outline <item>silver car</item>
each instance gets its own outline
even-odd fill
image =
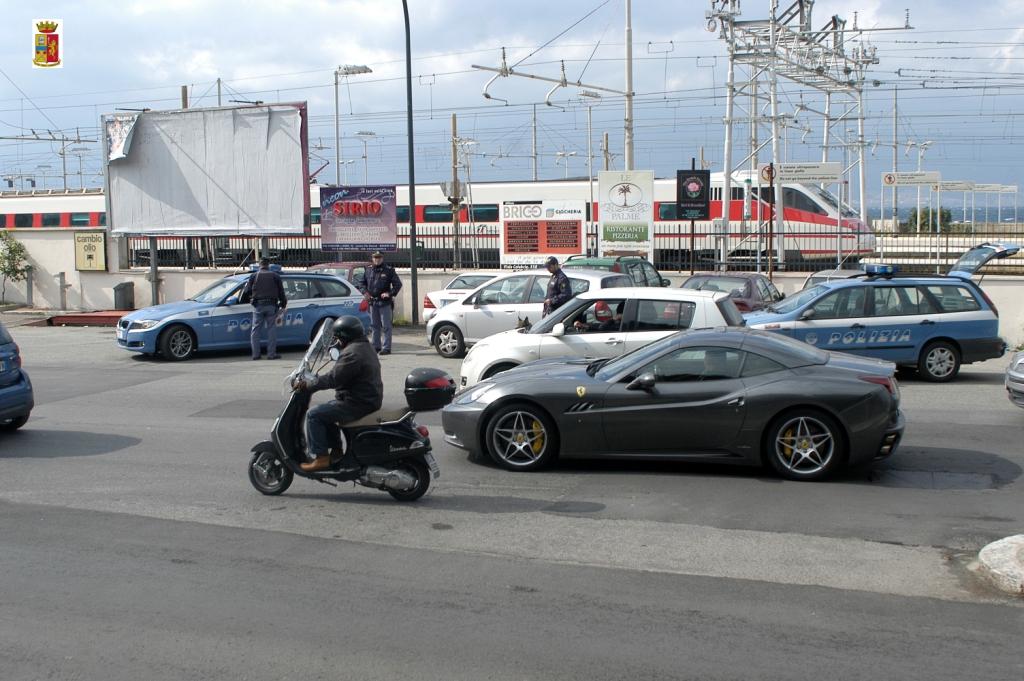
[[[1009,399],[1018,406],[1024,408],[1024,351],[1014,354],[1006,373],[1005,382],[1005,386],[1007,390]]]
[[[541,318],[550,274],[545,270],[509,272],[479,287],[461,299],[450,303],[436,313],[427,324],[427,337],[440,356],[451,358],[464,356],[467,347],[488,336],[538,322]],[[595,289],[633,286],[633,281],[628,275],[597,270],[581,269],[566,269],[574,295]]]

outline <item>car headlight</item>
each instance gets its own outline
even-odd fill
[[[1011,369],[1016,372],[1019,371],[1024,372],[1024,355],[1022,355],[1013,362]]]
[[[152,328],[161,323],[161,320],[141,320],[132,322],[129,330],[143,330]]]
[[[481,383],[455,398],[454,402],[457,404],[464,405],[479,401],[486,393],[494,387],[494,383]]]

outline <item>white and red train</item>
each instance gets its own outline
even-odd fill
[[[790,260],[834,262],[838,257],[855,260],[875,252],[875,235],[848,206],[842,205],[828,192],[815,185],[785,184],[783,190],[783,240],[774,232],[772,250]],[[462,262],[496,267],[500,245],[500,204],[509,201],[575,200],[589,203],[590,187],[586,180],[473,183],[472,188],[472,216],[468,204],[460,209]],[[722,173],[712,175],[710,220],[696,222],[692,247],[703,258],[716,258],[724,241],[727,258],[748,262],[757,252],[768,253],[767,231],[761,225],[771,217],[771,187],[745,189],[743,176],[735,176],[729,208],[729,233],[716,235],[715,224],[723,215]],[[66,228],[95,228],[105,226],[104,198],[101,190],[0,192],[0,227],[11,229]],[[417,185],[416,192],[417,239],[421,261],[426,264],[450,262],[454,245],[451,208],[438,185]],[[676,179],[657,179],[654,186],[655,261],[665,264],[688,263],[691,247],[690,221],[677,220],[675,203]],[[318,261],[325,259],[319,248],[319,186],[311,186],[311,215],[307,235],[271,237],[270,248],[280,253],[287,264],[302,264],[303,257]],[[394,261],[401,262],[409,246],[409,212],[407,187],[398,186],[398,252]],[[251,237],[216,238],[218,251],[247,254],[254,244]],[[165,251],[184,247],[182,238],[159,237],[161,260]],[[595,250],[596,226],[588,234],[588,249]],[[591,220],[600,218],[595,200]]]

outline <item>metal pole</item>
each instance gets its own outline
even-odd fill
[[[368,149],[367,140],[363,137],[362,142],[364,146],[363,161],[364,159],[364,185],[368,183]]]
[[[974,234],[976,227],[976,192],[972,190],[971,193],[971,233]]]
[[[451,150],[452,156],[452,202],[453,252],[453,265],[456,269],[461,268],[461,254],[459,213],[461,193],[459,189],[457,145],[457,115],[453,112],[451,116],[452,134]]]
[[[936,197],[936,205],[934,221],[935,227],[936,249],[936,264],[935,266],[937,275],[940,271],[939,261],[941,257],[940,248],[941,231],[940,227],[941,221],[941,185],[936,185],[937,188],[935,193]]]
[[[918,236],[920,236],[921,228],[921,209],[920,205],[921,193],[921,185],[917,185],[916,215],[916,232]],[[921,171],[924,149],[919,146],[918,149],[918,158],[917,171]]]
[[[533,109],[532,120],[532,159],[533,181],[538,181],[538,159],[537,136],[537,113],[536,104],[534,104],[532,108]]]
[[[634,170],[634,139],[633,108],[633,67],[632,42],[631,0],[625,0],[626,17],[625,34],[625,108],[624,137],[625,171]]]
[[[62,145],[61,152],[62,164],[63,186],[64,191],[66,192],[68,188],[67,183],[66,152],[68,143],[66,142]],[[22,189],[24,189],[24,178],[22,178]]]
[[[728,61],[725,124],[725,135],[723,169],[723,184],[721,198],[721,210],[722,230],[723,234],[728,235],[730,231],[730,222],[733,160],[733,131],[735,76],[735,65],[733,43],[731,39],[732,25],[730,20],[729,63]],[[695,257],[695,240],[691,244],[691,271],[693,268],[692,264]],[[713,239],[725,238],[716,234]],[[711,224],[713,228],[714,223],[712,218]]]
[[[773,179],[775,206],[774,211],[777,245],[779,256],[780,267],[784,266],[785,252],[785,238],[783,216],[784,204],[780,174],[776,172]],[[772,141],[772,152],[773,162],[778,163],[779,156],[779,118],[777,76],[774,60],[770,69],[770,90]],[[770,23],[770,44],[774,51],[777,46],[777,18],[778,0],[772,0]]]
[[[149,237],[150,264],[151,296],[152,300],[151,305],[159,305],[159,282],[157,237]]]
[[[828,162],[830,148],[829,143],[831,120],[831,93],[825,93],[825,100],[824,109],[823,132],[822,155],[822,162]]]
[[[410,26],[407,0],[403,0],[403,7],[405,27],[406,55],[407,123],[409,194],[410,232],[410,242],[409,254],[411,274],[412,318],[413,325],[419,323],[417,267],[415,254],[416,234],[416,215],[413,123],[411,52]]]
[[[866,174],[865,151],[865,120],[863,108],[863,92],[858,90],[857,95],[858,119],[857,117],[858,131],[858,198],[860,218],[862,223],[867,224],[868,220],[868,208],[866,198]]]
[[[221,90],[222,86],[222,82],[220,77],[218,77],[216,85],[217,87],[217,104],[219,108],[222,103],[222,92]]]
[[[336,177],[336,185],[341,185],[341,160],[340,137],[339,91],[338,72],[338,68],[334,72],[334,92],[335,114],[335,155]]]
[[[898,88],[894,87],[893,94],[893,143],[892,166],[892,172],[895,174],[898,170]],[[892,208],[893,228],[894,232],[898,230],[898,202],[897,185],[894,183],[892,187]]]
[[[588,106],[587,110],[588,142],[588,171],[589,201],[586,213],[587,220],[586,249],[587,254],[591,256],[590,241],[590,235],[593,230],[594,214],[593,164],[592,141],[592,106]]]
[[[1002,209],[1001,201],[1002,191],[997,194],[997,223],[1001,228],[1002,222],[1002,217],[1001,213]]]
[[[611,160],[611,155],[609,147],[609,135],[606,131],[603,136],[603,162],[604,170],[606,171],[610,170]]]

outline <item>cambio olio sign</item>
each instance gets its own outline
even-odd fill
[[[653,260],[653,235],[654,181],[653,171],[629,171],[625,172],[605,171],[599,174],[599,227],[598,252],[600,256],[631,255],[640,255]]]

